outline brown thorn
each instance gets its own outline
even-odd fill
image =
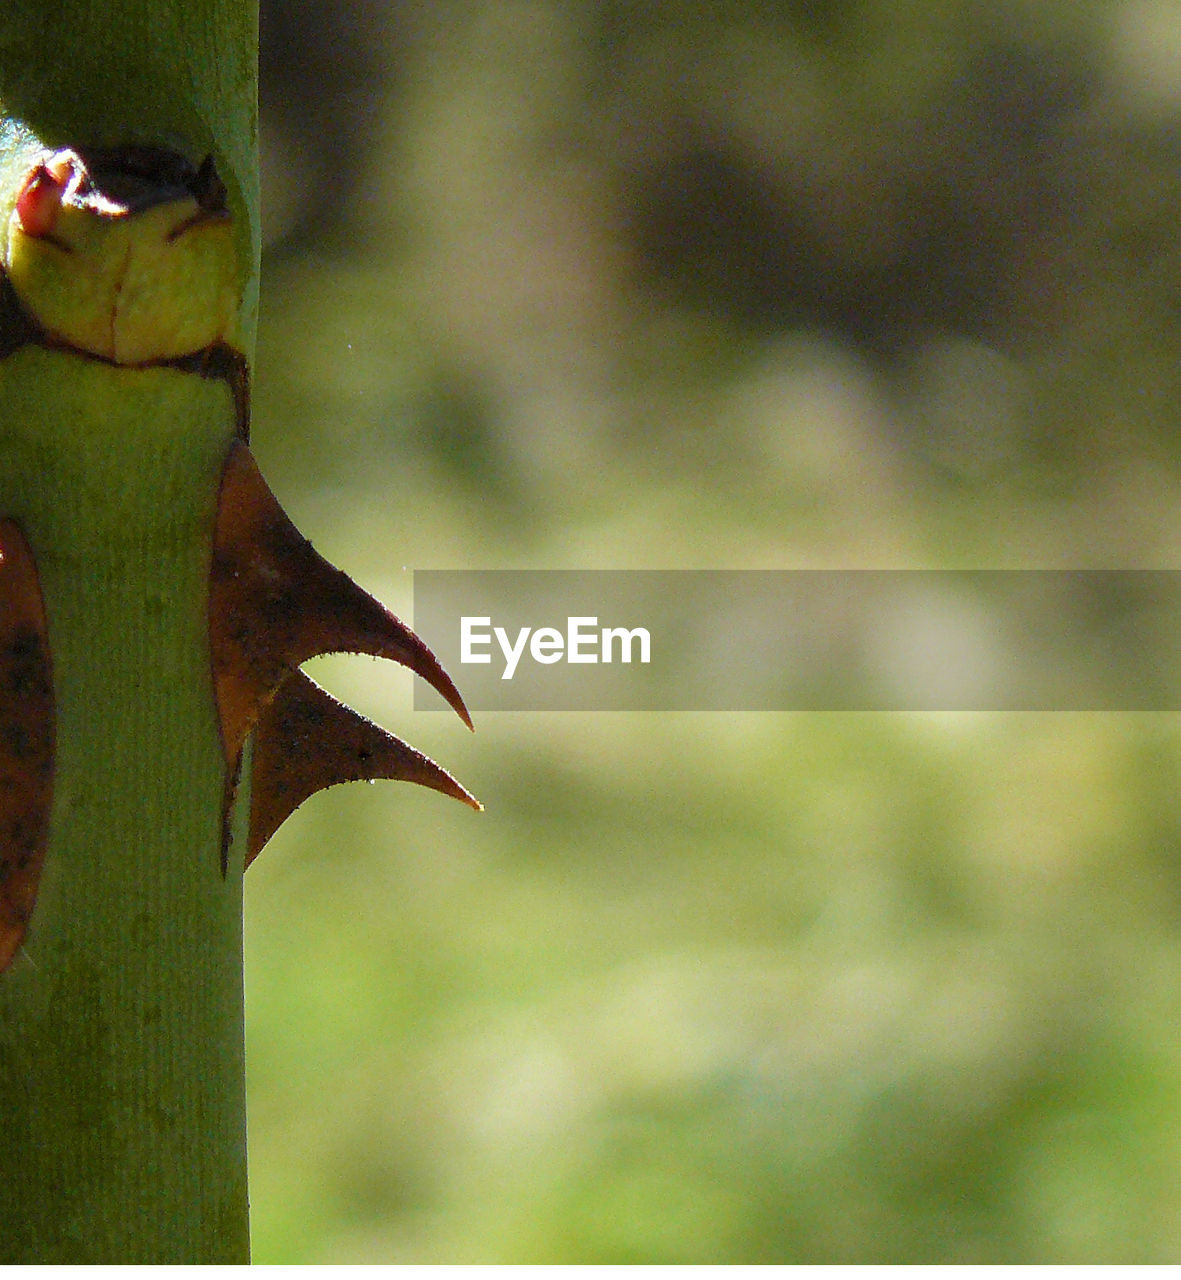
[[[253,753],[250,830],[245,862],[247,867],[281,824],[307,797],[324,788],[347,781],[383,779],[404,780],[427,786],[481,810],[483,805],[434,761],[336,700],[302,672],[289,677],[265,707],[257,725]]]
[[[0,973],[7,969],[20,946],[33,913],[47,846],[54,768],[55,722],[52,676],[46,620],[34,557],[17,521],[0,519]]]
[[[264,481],[247,445],[234,441],[224,469],[218,507],[210,581],[210,634],[212,667],[226,761],[231,766],[266,703],[287,677],[311,656],[335,652],[365,653],[398,661],[428,681],[471,728],[472,722],[458,691],[431,651],[409,628],[343,573],[324,560],[295,528]]]

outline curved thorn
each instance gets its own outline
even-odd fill
[[[0,973],[8,967],[24,939],[34,908],[47,846],[54,766],[55,722],[52,676],[46,621],[34,557],[16,520],[0,519]]]
[[[234,442],[223,473],[216,523],[210,587],[210,632],[212,665],[226,760],[232,764],[253,724],[274,692],[301,663],[312,656],[334,652],[365,653],[398,661],[429,682],[471,728],[472,722],[460,694],[431,651],[410,628],[319,555],[293,525],[266,484],[247,446]]]
[[[483,805],[434,761],[336,700],[302,672],[289,677],[264,708],[256,728],[252,772],[250,830],[245,862],[247,867],[279,826],[304,800],[321,789],[347,781],[383,779],[404,780],[430,787],[481,811]]]

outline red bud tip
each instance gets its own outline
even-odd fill
[[[21,227],[28,236],[39,238],[49,236],[53,230],[68,180],[68,174],[62,174],[45,163],[37,167],[26,180],[17,198],[16,211]]]

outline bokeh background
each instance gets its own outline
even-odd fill
[[[775,2],[268,0],[263,4],[264,294],[255,394],[254,446],[273,488],[318,549],[405,615],[416,568],[1181,568],[1181,6],[1164,0],[779,0]],[[360,657],[311,664],[327,686],[452,768],[488,805],[483,816],[410,786],[339,787],[308,802],[277,836],[246,881],[251,1163],[257,1262],[1164,1262],[1181,1260],[1181,727],[1175,714],[486,714],[471,737],[453,717],[412,711],[409,675]]]

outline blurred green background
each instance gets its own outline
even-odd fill
[[[271,0],[263,5],[264,299],[255,389],[254,446],[271,485],[316,547],[403,615],[411,613],[411,568],[1175,567],[1181,566],[1181,5],[1150,0],[970,4],[957,0],[778,0],[714,3]],[[258,1262],[1164,1262],[1181,1260],[1181,727],[1173,714],[484,714],[472,738],[453,717],[412,712],[409,675],[361,657],[312,663],[316,678],[447,765],[487,803],[482,817],[411,786],[340,787],[314,798],[287,823],[246,880],[248,1044],[254,1253]]]

